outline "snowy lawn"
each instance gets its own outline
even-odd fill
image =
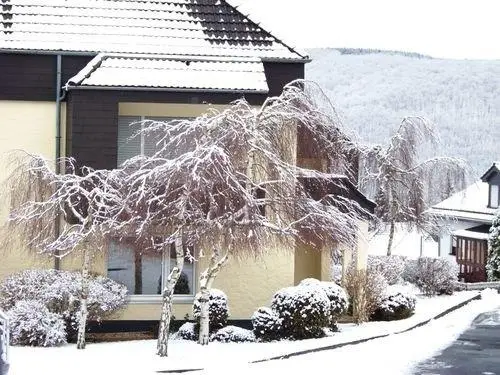
[[[392,322],[371,322],[357,326],[353,324],[340,324],[341,332],[335,333],[332,337],[299,341],[288,341],[269,343],[245,343],[235,344],[213,343],[206,347],[202,347],[193,342],[178,340],[170,341],[170,357],[161,359],[154,355],[156,342],[151,340],[111,343],[91,344],[83,351],[76,350],[75,345],[68,345],[58,348],[41,348],[15,347],[11,348],[11,375],[24,375],[34,373],[57,375],[66,375],[118,373],[122,375],[135,374],[151,374],[161,371],[179,369],[216,368],[225,367],[228,362],[244,369],[248,367],[247,362],[282,355],[293,352],[332,345],[384,334],[398,332],[428,319],[453,306],[474,296],[478,292],[459,292],[452,296],[444,296],[432,298],[419,298],[415,315],[408,319]],[[329,356],[333,353],[358,353],[358,346],[367,344],[349,346],[332,351],[304,356],[304,358],[312,356]],[[488,301],[476,301],[460,311],[468,311],[472,315]],[[454,318],[450,315],[431,324],[447,326]],[[376,339],[371,345],[377,348],[379,342],[391,339]],[[267,364],[272,367],[285,361],[274,361]],[[300,360],[302,356],[287,360],[293,363]],[[423,349],[415,349],[410,345],[410,352]],[[250,365],[259,367],[259,372],[263,365]],[[433,344],[442,339],[433,340]],[[476,316],[471,316],[471,321]]]

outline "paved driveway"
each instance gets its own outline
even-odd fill
[[[441,354],[426,361],[420,364],[414,374],[423,375],[473,375],[477,374],[482,375],[500,375],[500,309],[498,310],[481,314],[475,319],[471,327],[460,336],[451,346],[444,350]],[[431,336],[428,340],[432,340]]]

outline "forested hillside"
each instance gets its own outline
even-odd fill
[[[308,51],[313,61],[306,66],[306,78],[318,82],[340,112],[347,127],[356,131],[361,140],[370,143],[378,143],[386,141],[397,127],[403,117],[413,115],[423,115],[435,123],[438,129],[442,145],[441,154],[462,157],[469,161],[474,171],[474,177],[478,178],[494,160],[500,160],[500,61],[444,60],[408,53],[373,51],[354,49],[314,49]]]

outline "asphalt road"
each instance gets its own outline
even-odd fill
[[[426,361],[420,364],[414,374],[419,375],[500,375],[500,309],[498,310],[481,314],[476,318],[470,328],[461,335],[451,346],[444,350],[441,354]]]

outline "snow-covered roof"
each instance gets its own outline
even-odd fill
[[[466,189],[455,194],[443,201],[433,206],[428,212],[439,215],[451,217],[464,220],[468,220],[484,222],[491,222],[495,214],[496,209],[488,207],[488,184],[478,180],[477,182],[467,187]]]
[[[307,56],[288,46],[253,22],[224,0],[178,0],[166,1],[144,0],[9,0],[2,2],[0,25],[0,50],[68,52],[80,52],[95,53],[102,52],[141,53],[207,56],[253,57],[283,60],[307,60]]]
[[[465,230],[458,230],[451,233],[455,236],[481,240],[487,240],[488,238],[488,233],[474,232],[475,231]]]
[[[131,88],[131,89],[144,87],[151,88],[198,89],[224,91],[224,90],[244,92],[268,93],[268,87],[262,61],[256,58],[248,59],[232,60],[225,58],[188,59],[184,57],[142,55],[100,54],[91,61],[75,76],[69,80],[66,86],[68,89],[75,88],[104,87]]]
[[[494,174],[496,174],[500,172],[500,162],[496,161],[497,162],[493,162],[492,166],[481,176],[481,180],[484,182],[488,182],[489,178]]]

